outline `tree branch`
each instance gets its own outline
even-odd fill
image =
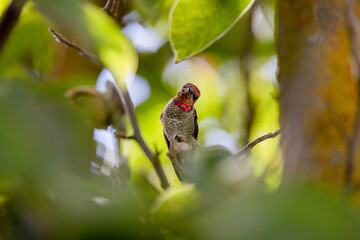
[[[273,133],[269,133],[262,136],[256,139],[249,143],[244,147],[237,153],[232,156],[235,158],[240,158],[249,153],[252,148],[259,143],[265,140],[270,138],[274,138],[278,136],[280,134],[280,130],[277,130]]]
[[[255,105],[252,97],[250,93],[250,83],[251,71],[250,64],[252,57],[251,52],[252,54],[252,48],[254,44],[254,35],[252,31],[251,26],[253,19],[253,15],[254,10],[258,4],[258,1],[255,1],[253,5],[246,15],[243,20],[246,25],[241,27],[241,31],[245,31],[244,37],[246,36],[244,40],[240,44],[239,53],[238,53],[240,61],[240,70],[243,74],[244,80],[244,85],[246,94],[245,105],[246,110],[245,115],[245,119],[244,126],[240,127],[245,127],[244,136],[240,139],[240,143],[243,144],[249,142],[250,132],[251,132],[251,128],[253,124],[255,112]]]
[[[23,7],[26,2],[26,0],[12,0],[8,7],[3,14],[0,21],[0,53],[4,46],[4,45],[16,23],[19,17]]]
[[[68,40],[62,36],[53,29],[50,26],[48,29],[51,33],[57,42],[61,43],[67,47],[73,48],[74,49],[82,56],[83,56],[88,59],[93,63],[97,65],[101,65],[100,59],[96,56],[88,52],[75,43]]]
[[[106,12],[111,15],[112,10],[113,6],[113,1],[115,0],[107,0],[106,4],[105,5],[102,9]]]
[[[169,183],[162,167],[160,163],[159,156],[159,152],[153,153],[150,149],[146,144],[142,136],[138,123],[137,119],[134,105],[126,88],[120,89],[120,93],[125,103],[132,127],[134,132],[133,135],[129,137],[124,135],[118,137],[122,138],[131,139],[135,139],[138,143],[154,167],[157,174],[160,180],[161,186],[165,189],[169,187]],[[108,0],[103,10],[104,10],[114,18],[116,19],[118,16],[119,0]]]
[[[116,18],[119,17],[120,0],[115,0],[114,5],[113,15],[115,19]]]
[[[115,131],[117,132],[114,132],[115,137],[117,137],[121,139],[131,139],[129,140],[135,139],[135,136],[128,136],[123,132]]]
[[[165,174],[162,167],[161,167],[158,155],[153,153],[146,144],[143,138],[138,124],[134,106],[132,102],[128,92],[126,88],[123,91],[123,98],[127,107],[128,113],[132,127],[133,127],[134,134],[133,135],[135,140],[137,141],[144,152],[153,165],[161,183],[161,186],[165,189],[169,187],[169,183],[168,182]]]
[[[138,143],[154,167],[157,174],[159,178],[162,188],[167,189],[169,186],[169,184],[163,169],[161,165],[158,157],[159,153],[153,153],[150,149],[146,144],[143,138],[137,121],[135,109],[128,92],[126,88],[123,89],[119,89],[121,90],[117,92],[121,96],[125,103],[124,105],[126,109],[130,119],[131,124],[133,128],[134,132],[133,136],[125,138],[131,139],[135,139]],[[53,35],[56,41],[62,43],[66,46],[72,47],[79,52],[79,54],[89,59],[95,64],[101,64],[101,63],[98,57],[89,53],[76,44],[64,38],[59,34],[51,28],[48,29]],[[116,137],[121,137],[120,135]],[[125,135],[121,136],[124,137]]]
[[[105,6],[103,8],[104,11],[106,12],[112,17],[116,19],[118,16],[119,2],[119,0],[107,0],[107,2]]]

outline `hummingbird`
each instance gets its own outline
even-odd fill
[[[198,121],[197,113],[194,105],[200,96],[200,91],[193,83],[186,83],[177,94],[175,97],[170,100],[162,111],[160,117],[160,121],[163,125],[163,133],[169,152],[168,154],[172,162],[175,171],[180,181],[182,181],[188,170],[184,167],[185,161],[187,158],[191,157],[191,153],[194,148],[200,146],[197,141],[199,129],[197,119]]]

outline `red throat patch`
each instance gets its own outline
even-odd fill
[[[174,99],[173,97],[173,102],[178,106],[184,111],[186,112],[192,109],[196,101],[200,96],[200,92],[198,88],[194,85],[190,83],[186,83],[178,93]]]
[[[184,103],[186,102],[181,100],[183,99],[175,98],[174,97],[173,102],[183,110],[186,112],[192,109],[194,104],[194,102],[190,103]]]

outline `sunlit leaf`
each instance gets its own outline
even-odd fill
[[[104,12],[99,10],[91,5],[85,5],[85,14],[86,24],[93,39],[95,47],[104,66],[108,68],[111,72],[119,85],[123,84],[126,77],[130,76],[136,72],[138,63],[138,60],[136,52],[130,41],[126,39],[120,31],[120,29],[112,19]]]
[[[254,0],[176,0],[174,3],[170,12],[169,24],[170,42],[177,62],[193,56],[207,48],[214,42],[223,36],[251,6]]]
[[[2,15],[8,5],[10,1],[8,0],[3,0],[1,1],[0,2],[0,17]]]

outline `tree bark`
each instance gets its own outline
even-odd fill
[[[349,165],[349,161],[353,164],[350,170],[360,169],[357,165],[358,153],[358,141],[355,133],[357,118],[359,92],[358,88],[359,69],[352,41],[354,32],[349,24],[348,11],[345,0],[304,0],[300,1],[288,0],[278,0],[278,27],[277,36],[278,42],[279,78],[280,92],[279,96],[280,114],[280,123],[282,131],[281,144],[283,152],[285,180],[300,176],[310,176],[342,187],[347,181]],[[359,13],[359,4],[354,0],[349,0],[356,5],[355,12]],[[356,154],[352,153],[356,148]]]

